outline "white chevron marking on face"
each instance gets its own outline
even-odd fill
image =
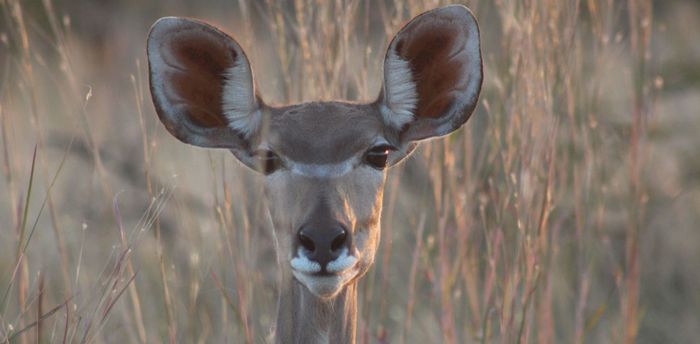
[[[292,173],[312,177],[325,177],[323,178],[339,177],[343,176],[352,171],[357,164],[358,160],[357,156],[337,163],[329,164],[313,164],[294,162],[290,162],[289,168]]]

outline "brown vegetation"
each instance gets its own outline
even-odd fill
[[[700,336],[700,211],[699,106],[700,6],[691,1],[609,0],[466,1],[480,22],[485,69],[484,87],[478,108],[466,128],[445,139],[426,144],[389,177],[384,206],[382,242],[375,266],[360,284],[359,343],[577,342],[685,342]],[[0,0],[0,331],[0,342],[264,342],[270,338],[276,304],[273,242],[258,177],[224,151],[208,151],[182,145],[167,134],[155,116],[146,85],[145,41],[149,26],[162,15],[194,16],[217,24],[236,38],[250,55],[261,95],[268,101],[280,103],[319,99],[372,100],[379,91],[381,61],[387,42],[405,20],[445,1],[296,0],[292,1],[146,2],[126,0],[105,2]]]

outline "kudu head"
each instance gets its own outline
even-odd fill
[[[202,22],[180,18],[163,18],[155,23],[148,38],[148,55],[152,96],[158,116],[170,133],[183,142],[202,147],[229,149],[242,163],[264,175],[266,195],[279,243],[279,254],[287,270],[315,296],[330,299],[364,274],[373,262],[379,239],[379,226],[386,169],[404,159],[421,140],[445,135],[459,128],[467,121],[476,105],[482,82],[482,67],[479,32],[476,20],[465,6],[448,6],[419,15],[402,28],[390,43],[384,60],[383,86],[376,101],[365,104],[338,102],[315,102],[278,107],[265,104],[256,92],[249,60],[235,40],[216,28]]]

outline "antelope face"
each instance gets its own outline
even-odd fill
[[[280,256],[286,258],[291,274],[313,294],[323,298],[331,298],[366,272],[373,262],[379,239],[379,225],[386,168],[406,157],[420,140],[446,135],[462,126],[475,108],[482,82],[482,66],[477,22],[467,8],[462,6],[448,6],[419,15],[402,28],[389,45],[384,62],[383,87],[377,100],[368,104],[352,104],[337,102],[321,102],[279,107],[265,105],[256,93],[249,61],[235,40],[213,27],[201,22],[179,18],[163,18],[154,25],[149,36],[148,51],[151,90],[157,113],[169,132],[184,142],[204,147],[227,148],[242,162],[265,176],[266,195],[279,242]]]
[[[385,174],[389,156],[396,148],[385,134],[379,111],[374,107],[334,103],[310,103],[280,109],[272,113],[269,133],[258,146],[257,152],[262,172],[266,174],[266,193],[270,210],[278,235],[284,242],[280,245],[284,252],[280,252],[290,263],[294,277],[314,294],[323,297],[334,296],[345,285],[366,272],[373,260],[379,237],[379,222]]]

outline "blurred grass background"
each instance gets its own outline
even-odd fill
[[[700,336],[700,104],[700,5],[697,1],[603,0],[465,1],[480,22],[486,76],[480,104],[466,128],[444,139],[423,144],[413,157],[389,172],[383,215],[382,241],[375,266],[360,283],[359,343],[470,343],[474,342],[601,343],[690,343]],[[150,25],[160,16],[193,16],[214,23],[235,37],[248,52],[262,97],[273,104],[318,99],[373,100],[381,84],[381,63],[388,39],[412,16],[447,2],[425,0],[245,1],[152,1],[0,0],[0,343],[61,342],[267,342],[271,337],[276,305],[274,252],[259,177],[237,163],[230,153],[184,146],[167,134],[154,113],[147,87],[145,42]]]

